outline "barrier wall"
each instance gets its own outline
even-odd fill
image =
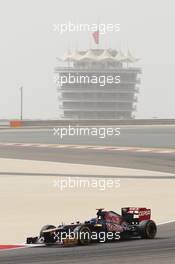
[[[26,126],[64,126],[68,125],[75,126],[77,125],[82,126],[89,126],[87,125],[95,126],[99,126],[106,125],[104,126],[115,125],[175,125],[175,119],[135,119],[133,120],[35,120],[31,121],[29,120],[23,121],[23,125]]]
[[[46,127],[67,126],[69,125],[74,126],[111,126],[132,125],[175,125],[175,119],[136,119],[132,120],[22,120],[24,121],[18,120],[0,120],[0,128],[6,128],[10,127],[12,128],[31,127]]]
[[[23,126],[23,122],[20,120],[11,120],[10,123],[10,127],[14,128],[18,128]]]

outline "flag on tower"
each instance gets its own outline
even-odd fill
[[[96,44],[99,44],[99,30],[95,31],[94,31],[92,35],[93,35],[94,40]]]

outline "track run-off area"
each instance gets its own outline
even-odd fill
[[[6,264],[15,263],[52,264],[59,263],[114,263],[118,262],[129,264],[136,263],[155,264],[162,263],[175,264],[175,225],[173,221],[175,215],[173,207],[175,183],[175,126],[126,126],[121,129],[121,134],[118,138],[110,137],[103,139],[92,137],[66,137],[61,140],[54,136],[52,128],[32,129],[0,129],[0,197],[3,213],[1,219],[0,263]],[[56,224],[78,220],[82,221],[94,215],[95,209],[101,207],[120,212],[120,208],[125,206],[144,206],[152,209],[152,218],[159,224],[157,238],[153,240],[144,240],[136,239],[129,241],[110,243],[94,244],[87,247],[58,248],[54,247],[49,248],[45,247],[23,248],[26,236],[37,235],[40,228],[45,224]],[[73,189],[65,188],[61,190],[55,187],[54,182],[61,179],[78,178],[90,179],[117,179],[120,183],[119,188],[100,190],[100,188],[92,189]],[[16,244],[20,245],[17,250],[6,250],[2,245],[12,247]]]

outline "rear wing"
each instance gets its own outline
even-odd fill
[[[124,220],[130,223],[138,223],[145,220],[150,220],[151,218],[151,209],[138,207],[126,207],[121,209],[122,217],[123,215]]]

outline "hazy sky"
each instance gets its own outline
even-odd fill
[[[53,24],[68,23],[69,20],[73,23],[88,23],[90,24],[98,22],[108,24],[115,23],[120,23],[121,29],[119,33],[107,33],[101,37],[100,47],[121,49],[126,52],[128,46],[135,56],[141,58],[140,64],[143,70],[141,81],[137,117],[142,118],[150,117],[175,118],[175,87],[174,83],[175,73],[175,36],[174,32],[175,18],[175,2],[172,0],[141,0],[110,0],[106,1],[98,0],[69,0],[60,1],[58,0],[0,0],[0,68],[1,72],[0,83],[0,119],[5,118],[15,118],[19,117],[19,100],[20,96],[19,89],[21,85],[24,87],[24,118],[58,118],[58,107],[56,87],[53,81],[54,67],[58,64],[55,57],[61,57],[69,47],[73,49],[77,48],[86,49],[94,46],[90,32],[66,33],[61,36],[56,32],[53,31]]]

